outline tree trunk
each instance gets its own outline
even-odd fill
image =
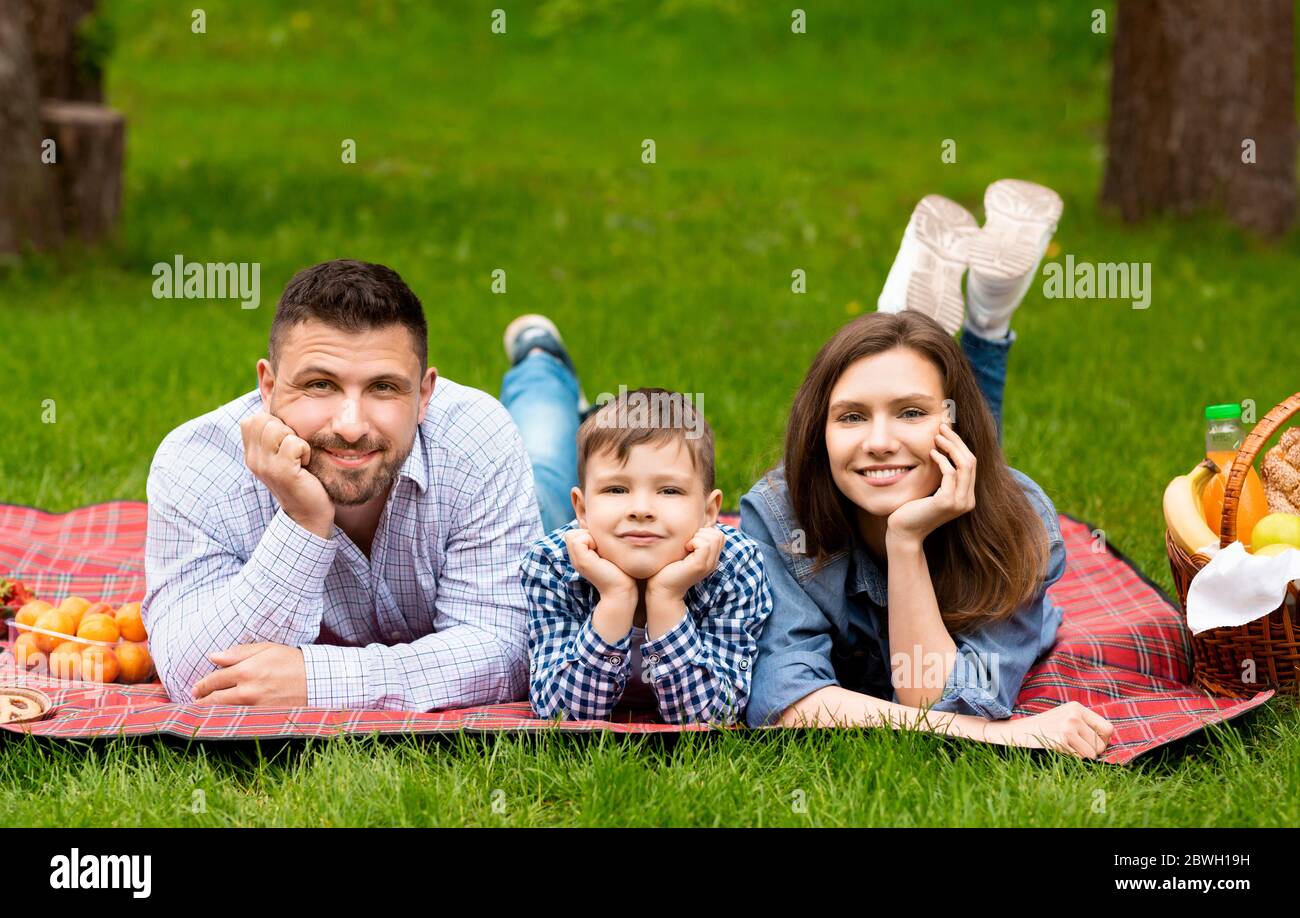
[[[16,253],[25,245],[44,248],[56,245],[61,237],[53,171],[41,161],[42,146],[36,81],[24,26],[23,0],[0,0],[0,253]]]
[[[40,98],[97,102],[103,101],[102,76],[96,63],[85,59],[84,48],[78,38],[78,28],[82,20],[94,11],[96,0],[25,0],[27,11],[27,27],[32,54],[35,63]]]
[[[62,228],[67,236],[77,235],[87,242],[96,241],[111,230],[117,219],[121,207],[125,128],[124,116],[104,106],[89,103],[48,101],[40,109],[45,135],[56,141],[57,162],[52,168],[56,177]]]
[[[1108,157],[1101,202],[1118,208],[1127,222],[1161,212],[1184,214],[1206,208],[1222,208],[1234,223],[1269,237],[1284,234],[1296,215],[1296,135],[1293,0],[1119,0],[1116,15]]]

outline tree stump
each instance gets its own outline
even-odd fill
[[[96,0],[26,0],[27,28],[32,56],[35,63],[39,94],[42,99],[52,99],[103,102],[102,75],[97,64],[87,59],[86,50],[79,38],[79,27],[84,19],[95,11]]]
[[[49,167],[56,178],[60,220],[65,236],[77,236],[88,242],[97,241],[111,230],[120,214],[125,136],[125,120],[121,114],[103,105],[79,102],[47,101],[41,105],[41,121],[46,136],[55,142],[57,162]]]
[[[26,245],[42,248],[56,245],[61,238],[54,174],[41,160],[41,140],[37,86],[24,24],[22,0],[0,0],[0,253],[16,253]]]
[[[1222,207],[1234,223],[1269,237],[1284,234],[1296,216],[1296,135],[1293,0],[1119,0],[1116,19],[1107,164],[1101,202],[1118,208],[1126,221],[1135,221],[1158,212],[1189,213],[1198,209]]]

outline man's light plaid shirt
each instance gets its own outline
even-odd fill
[[[257,390],[172,430],[157,451],[148,477],[147,592],[142,611],[159,675],[173,701],[191,701],[193,684],[216,668],[207,655],[234,645],[266,641],[301,647],[306,664],[308,706],[423,711],[519,700],[526,694],[526,602],[518,577],[519,559],[542,533],[531,464],[514,423],[502,404],[485,392],[438,377],[425,418],[389,495],[368,558],[337,525],[326,540],[297,525],[244,463],[240,421],[263,407]]]

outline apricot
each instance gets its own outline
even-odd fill
[[[113,618],[105,614],[86,614],[77,630],[76,636],[88,640],[110,643],[114,643],[119,640],[120,634],[117,624]]]
[[[36,641],[38,635],[28,632],[23,632],[15,641],[12,648],[12,652],[18,664],[25,669],[32,669],[47,660],[45,652],[41,650]]]
[[[71,613],[61,608],[57,608],[42,613],[35,622],[33,627],[56,634],[36,634],[35,638],[38,646],[42,651],[50,653],[65,639],[74,635],[76,631],[76,621]]]
[[[146,644],[142,643],[124,641],[118,644],[115,649],[119,670],[120,681],[129,684],[141,683],[149,680],[153,674],[154,664]]]
[[[90,601],[82,597],[76,596],[69,596],[62,601],[58,607],[59,610],[66,612],[73,616],[74,620],[74,629],[80,622],[85,612],[91,605]]]
[[[87,607],[84,611],[79,621],[84,621],[85,617],[97,614],[102,614],[115,619],[115,612],[114,608],[111,604],[104,602],[96,602]]]
[[[15,615],[15,620],[18,624],[29,625],[35,625],[36,620],[41,614],[54,608],[52,604],[44,600],[32,600],[21,607]]]
[[[116,615],[116,623],[124,640],[135,642],[141,642],[147,640],[147,634],[142,619],[140,602],[126,603],[118,609]]]
[[[78,644],[72,641],[64,641],[50,653],[49,660],[50,671],[56,678],[74,680],[80,678],[83,645]]]
[[[103,683],[110,683],[116,681],[120,670],[120,665],[113,649],[97,645],[91,645],[83,648],[80,655],[80,666],[81,678],[85,680]]]

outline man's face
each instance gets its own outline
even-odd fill
[[[400,323],[353,333],[313,320],[291,326],[280,345],[276,370],[264,359],[258,362],[259,387],[266,408],[312,447],[307,470],[318,478],[336,506],[358,506],[385,496],[413,446],[416,428],[423,419],[436,377],[436,368],[430,368],[422,375],[410,332]]]
[[[641,444],[631,447],[626,465],[620,466],[613,452],[607,451],[590,456],[585,467],[585,489],[574,488],[571,494],[580,525],[591,533],[599,556],[609,560],[634,579],[646,580],[667,565],[686,557],[685,543],[698,529],[715,524],[723,495],[716,489],[706,497],[698,469],[693,465],[686,443],[677,440],[662,444]],[[648,533],[640,538],[635,533]]]

